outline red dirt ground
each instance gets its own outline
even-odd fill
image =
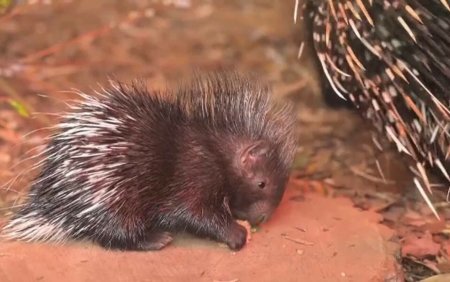
[[[252,234],[251,240],[243,250],[235,253],[216,243],[184,236],[162,251],[145,253],[133,252],[110,252],[97,247],[80,245],[54,246],[34,244],[8,243],[0,243],[0,281],[6,282],[27,281],[113,281],[287,281],[386,281],[401,281],[392,255],[394,250],[387,240],[392,236],[392,231],[378,223],[380,216],[372,212],[361,212],[352,207],[350,201],[343,199],[330,199],[315,195],[306,196],[298,189],[291,187],[285,197],[283,202],[271,221]]]

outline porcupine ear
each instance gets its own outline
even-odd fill
[[[258,142],[251,143],[251,144],[246,147],[245,147],[240,156],[240,164],[242,167],[244,171],[246,176],[251,176],[252,174],[253,167],[264,158],[268,152],[269,148],[269,146],[266,142],[262,141],[258,141]]]

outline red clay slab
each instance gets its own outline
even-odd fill
[[[392,254],[393,246],[387,241],[392,232],[377,223],[379,218],[375,213],[357,211],[347,199],[333,199],[307,194],[303,200],[296,188],[289,188],[280,207],[270,222],[253,234],[250,242],[242,251],[234,253],[216,243],[182,236],[163,251],[143,253],[135,252],[116,252],[106,251],[95,246],[76,244],[61,246],[7,242],[0,242],[0,282],[37,281],[93,281],[236,281],[384,281],[387,277],[397,282],[395,266]]]

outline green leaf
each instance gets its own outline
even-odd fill
[[[0,13],[3,13],[7,11],[15,4],[15,0],[0,0]]]
[[[13,0],[0,0],[0,8],[6,8],[10,6],[11,4],[12,6]]]
[[[25,105],[20,102],[16,100],[9,100],[9,104],[15,109],[17,113],[23,117],[29,117],[30,114],[29,113],[25,106]],[[4,1],[2,0],[0,0],[0,1]]]
[[[298,154],[296,155],[294,160],[293,167],[295,169],[302,169],[306,167],[310,159],[308,155],[304,153],[302,154]]]

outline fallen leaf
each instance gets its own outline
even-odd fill
[[[411,234],[406,237],[403,243],[402,250],[402,256],[406,256],[410,255],[416,258],[424,258],[428,256],[436,256],[439,252],[440,248],[440,244],[434,243],[432,236],[429,232],[425,232],[421,237]]]
[[[410,210],[406,211],[404,215],[404,219],[405,223],[412,226],[419,227],[425,225],[427,222],[427,220],[420,214],[414,211],[413,211]]]
[[[427,230],[431,233],[433,234],[444,233],[446,226],[446,224],[444,220],[438,221],[433,218],[433,221],[431,222],[426,223],[425,225],[421,227],[421,230],[425,231]]]
[[[296,155],[293,163],[293,168],[296,169],[304,169],[308,163],[310,158],[309,159],[309,155],[304,153],[301,153]]]
[[[16,100],[9,100],[9,104],[15,109],[18,114],[24,117],[29,117],[29,113],[25,105],[20,102]]]
[[[15,3],[15,1],[13,0],[0,0],[0,14],[3,14],[7,12],[12,8]]]

